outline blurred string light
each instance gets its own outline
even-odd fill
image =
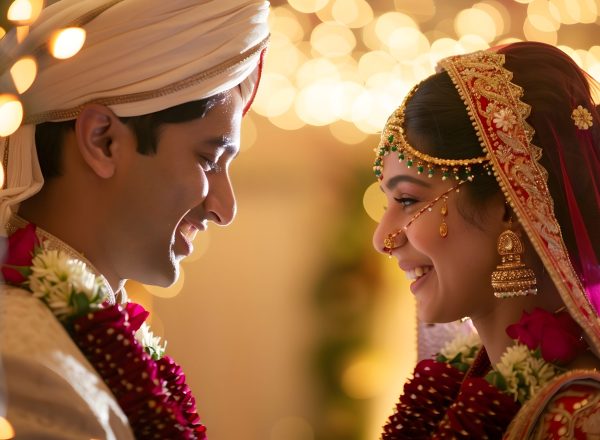
[[[386,367],[387,363],[381,354],[370,352],[357,354],[346,366],[341,376],[342,388],[347,395],[355,399],[369,399],[378,396],[386,387],[388,383],[388,372]]]
[[[337,139],[349,145],[360,143],[361,136],[378,133],[386,119],[412,85],[433,73],[438,60],[449,55],[486,49],[494,45],[524,40],[534,40],[560,45],[560,34],[567,25],[596,23],[600,13],[600,0],[482,0],[465,9],[457,9],[448,14],[448,6],[432,0],[393,0],[394,10],[377,11],[372,2],[361,0],[288,0],[288,4],[273,8],[271,16],[272,41],[261,87],[253,109],[280,128],[294,130],[307,125],[322,126],[342,121],[352,124],[358,137],[341,135],[340,127],[349,128],[347,123],[329,129]],[[585,49],[559,45],[582,67],[600,81],[600,60],[594,47]],[[515,13],[516,8],[524,12],[523,16]]]
[[[37,73],[37,61],[34,55],[22,54],[22,56],[11,65],[6,65],[0,72],[0,123],[0,136],[5,137],[10,135],[18,129],[24,119],[24,110],[19,97],[31,87],[35,80]],[[6,12],[7,19],[14,25],[15,39],[17,45],[22,44],[29,34],[29,28],[39,16],[44,6],[44,0],[14,0]],[[53,33],[48,44],[50,54],[58,59],[65,59],[74,56],[82,47],[85,41],[85,32],[82,28],[72,27],[57,30]],[[0,29],[0,38],[6,38],[5,29]],[[19,53],[19,48],[14,48],[13,52]]]
[[[15,436],[15,432],[11,424],[5,418],[1,417],[0,418],[0,440],[6,440],[13,439]]]
[[[71,57],[78,53],[83,46],[86,37],[86,33],[84,29],[75,27],[65,28],[54,33],[50,41],[50,50],[53,56],[58,59],[66,59]]]

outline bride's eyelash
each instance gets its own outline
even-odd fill
[[[407,207],[413,205],[413,204],[418,202],[419,201],[414,198],[410,197],[400,197],[396,198],[395,196],[394,200],[398,203],[402,205],[403,207]]]

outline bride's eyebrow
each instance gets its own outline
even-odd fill
[[[408,182],[416,184],[427,188],[431,188],[431,184],[421,179],[408,175],[395,175],[387,181],[385,185],[388,190],[393,190],[399,183],[404,182]]]

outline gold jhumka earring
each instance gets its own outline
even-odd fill
[[[491,283],[494,290],[494,295],[498,298],[507,298],[519,296],[533,295],[537,295],[537,282],[534,271],[521,262],[521,257],[524,252],[524,246],[518,235],[512,231],[509,224],[508,229],[500,234],[497,244],[497,250],[501,258],[501,262],[491,276]]]

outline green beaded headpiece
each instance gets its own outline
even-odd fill
[[[392,152],[398,154],[399,161],[405,162],[408,168],[415,166],[418,174],[426,173],[429,178],[433,177],[437,170],[441,175],[443,180],[453,177],[457,180],[473,180],[474,176],[472,168],[475,165],[482,165],[490,174],[489,165],[489,158],[484,156],[468,159],[444,159],[433,157],[419,151],[408,143],[404,129],[404,113],[407,102],[415,93],[419,87],[420,83],[413,87],[404,99],[402,103],[389,118],[381,135],[381,141],[375,150],[376,156],[373,169],[376,176],[380,181],[383,177],[383,158]]]

